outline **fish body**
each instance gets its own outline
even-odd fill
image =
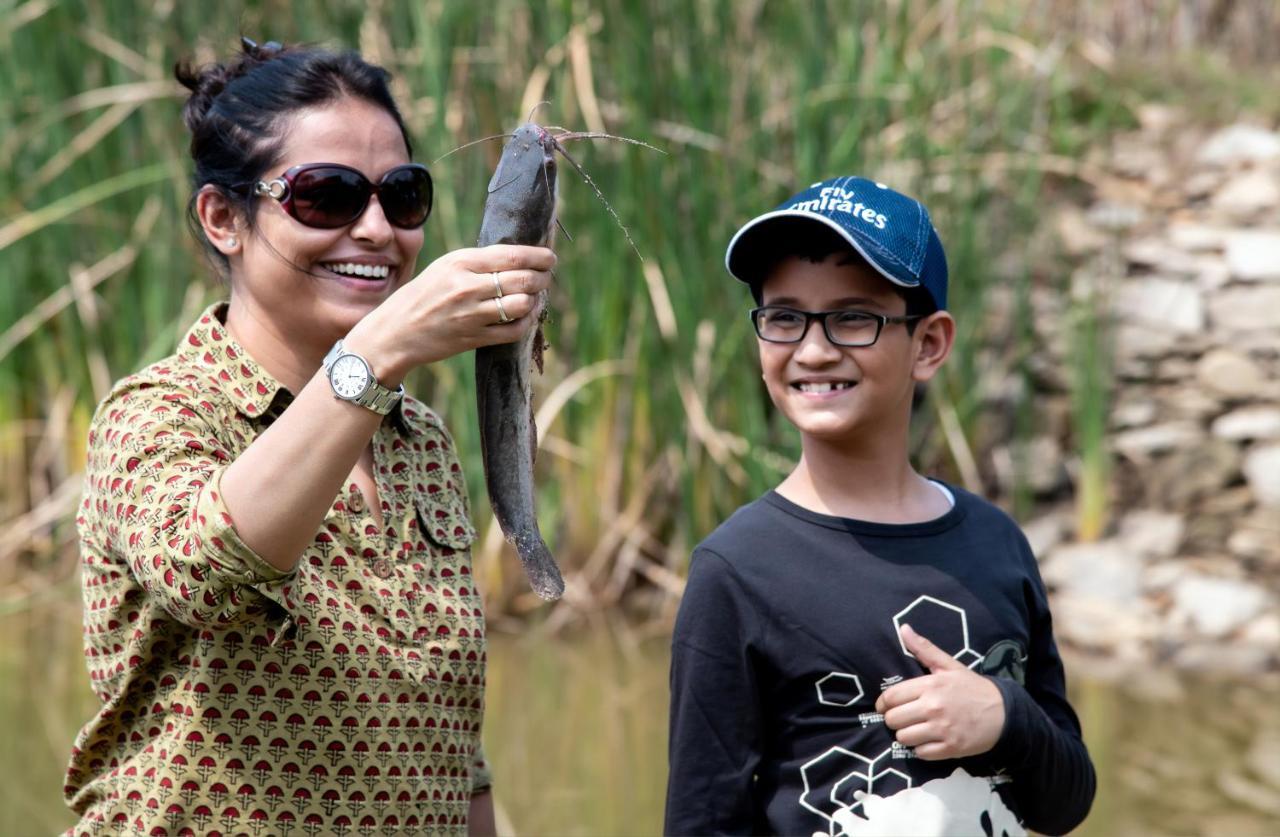
[[[544,345],[541,325],[546,309],[546,291],[542,291],[531,314],[537,324],[516,342],[478,348],[475,353],[478,409],[485,479],[492,508],[507,540],[514,544],[533,590],[544,599],[558,599],[565,589],[558,566],[539,532],[535,506],[533,468],[537,445],[532,398],[532,366],[541,371]],[[550,245],[555,224],[556,179],[555,140],[540,126],[531,123],[520,126],[505,146],[489,187],[477,246],[503,243],[542,246]]]

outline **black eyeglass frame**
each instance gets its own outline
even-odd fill
[[[376,182],[371,181],[360,171],[350,166],[334,163],[317,162],[295,166],[270,181],[259,180],[255,183],[238,184],[233,188],[238,191],[247,191],[251,196],[270,197],[277,201],[288,215],[305,226],[317,229],[337,229],[353,223],[367,210],[369,201],[375,194],[381,200],[381,190],[388,177],[403,170],[419,172],[424,176],[427,195],[425,214],[419,222],[408,225],[398,223],[388,216],[388,222],[401,229],[415,229],[424,225],[432,212],[434,200],[434,184],[428,168],[421,163],[411,163],[395,166],[383,173]],[[303,218],[294,202],[294,188],[297,178],[306,173],[325,169],[338,170],[358,178],[357,188],[363,193],[363,201],[358,212],[346,220],[321,223]]]
[[[825,336],[833,345],[850,348],[858,348],[872,346],[877,342],[885,326],[889,324],[906,323],[922,319],[928,316],[923,314],[889,316],[852,309],[842,309],[812,312],[785,306],[767,305],[750,309],[749,315],[757,337],[766,342],[777,344],[795,344],[804,341],[811,324],[814,320],[820,321]],[[838,314],[854,314],[876,323],[876,330],[870,341],[854,343],[841,342],[834,337],[828,324],[828,317]],[[798,336],[792,340],[781,340],[765,337],[761,332],[759,315],[769,310],[790,312],[805,318],[804,326]]]

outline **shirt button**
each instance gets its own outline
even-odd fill
[[[379,578],[386,579],[390,577],[393,573],[393,568],[390,562],[384,558],[380,558],[374,562],[372,569],[373,573]]]
[[[359,514],[363,512],[365,506],[362,494],[357,490],[350,495],[348,505],[351,512]]]

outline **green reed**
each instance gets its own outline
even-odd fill
[[[796,440],[766,403],[745,315],[750,295],[723,270],[723,247],[738,224],[813,180],[840,173],[865,173],[919,196],[930,206],[948,249],[960,345],[921,415],[920,467],[987,488],[977,429],[992,405],[980,399],[986,349],[1020,375],[1016,359],[1033,350],[1025,327],[983,316],[993,290],[1049,269],[1025,243],[1050,186],[1072,182],[1071,160],[1126,117],[1104,71],[1013,3],[934,2],[575,2],[483,4],[338,0],[321,5],[262,0],[241,7],[58,0],[12,6],[0,21],[0,265],[7,280],[0,295],[0,525],[40,506],[60,511],[23,550],[66,548],[71,505],[58,506],[57,488],[79,472],[85,424],[107,381],[163,355],[200,306],[224,292],[189,235],[185,219],[189,167],[172,64],[180,58],[214,59],[235,48],[238,36],[356,47],[390,69],[421,159],[427,162],[468,140],[510,130],[539,102],[538,121],[641,138],[668,153],[603,141],[569,145],[630,231],[644,262],[586,184],[566,165],[561,170],[563,237],[549,333],[552,346],[539,404],[576,370],[612,361],[572,393],[552,424],[539,462],[544,529],[565,565],[590,569],[590,588],[610,601],[634,586],[637,572],[661,588],[682,571],[685,551],[739,505],[779,479],[797,454]],[[488,177],[501,145],[493,141],[435,163],[438,197],[421,262],[475,241]],[[480,467],[469,354],[420,374],[413,389],[447,417],[464,458],[480,530],[490,526]],[[495,592],[522,590],[514,562],[482,549],[479,559]]]

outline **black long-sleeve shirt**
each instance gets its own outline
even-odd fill
[[[870,817],[862,793],[887,798],[964,770],[967,792],[980,785],[988,800],[970,801],[975,810],[1002,805],[1027,828],[1057,835],[1081,823],[1092,802],[1096,778],[1066,694],[1064,674],[1037,565],[1023,534],[1003,512],[968,492],[953,488],[955,506],[941,518],[913,525],[878,524],[817,514],[771,492],[737,512],[696,549],[673,640],[668,790],[665,827],[668,834],[762,833],[839,834],[850,815]],[[901,644],[897,627],[904,622],[975,671],[992,677],[1003,695],[1006,720],[998,742],[989,753],[958,760],[925,761],[897,743],[873,707],[882,689],[928,672]],[[972,823],[973,833],[991,832],[992,817]],[[893,821],[860,822],[892,832]]]

